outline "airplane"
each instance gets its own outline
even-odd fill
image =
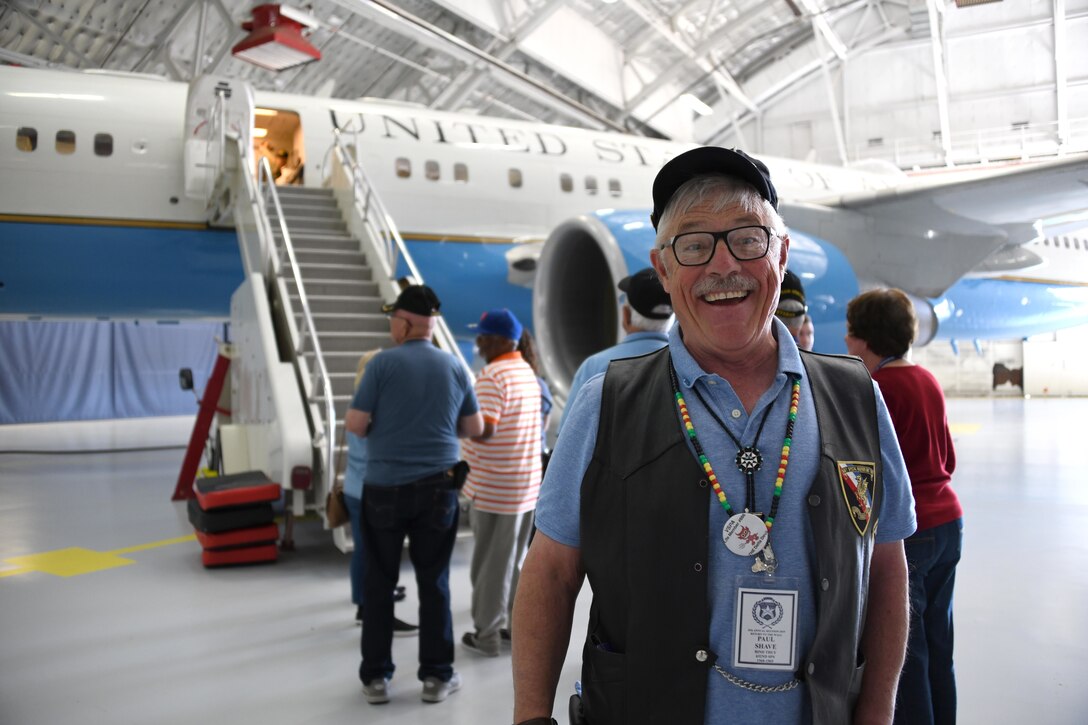
[[[534,331],[552,390],[562,402],[581,359],[616,342],[621,334],[617,280],[647,265],[655,234],[648,220],[651,182],[663,162],[694,145],[620,134],[445,112],[390,102],[307,97],[259,91],[231,79],[204,77],[188,85],[146,75],[0,67],[0,326],[26,320],[232,320],[233,337],[249,339],[253,316],[268,315],[269,300],[258,300],[256,276],[242,264],[252,242],[243,217],[247,184],[208,191],[209,168],[228,176],[207,153],[213,99],[233,109],[225,122],[240,152],[239,178],[254,178],[261,157],[274,162],[298,189],[333,185],[347,166],[341,148],[364,170],[406,244],[418,276],[439,293],[444,318],[464,358],[472,360],[474,324],[484,310],[507,306]],[[919,313],[919,343],[1022,337],[1088,323],[1088,243],[1075,231],[1088,225],[1088,155],[1073,156],[979,173],[913,178],[890,166],[833,167],[757,154],[770,167],[791,239],[789,266],[805,284],[819,352],[844,352],[845,305],[859,290],[882,285],[899,287],[911,296]],[[254,385],[297,387],[304,374],[278,369],[287,363],[278,338],[262,345],[266,368],[233,386],[247,396],[254,422],[269,430],[236,434],[258,466],[291,483],[298,468],[316,470],[314,451],[335,422],[292,433],[282,429],[319,418],[311,394],[268,411]],[[321,505],[323,489],[314,498],[295,497],[294,511]],[[403,257],[387,276],[398,279],[412,271]],[[234,209],[233,216],[209,212],[217,204]]]
[[[445,317],[465,353],[472,353],[472,324],[484,309],[505,305],[530,324],[541,341],[549,374],[561,396],[581,359],[620,336],[614,281],[647,264],[653,237],[647,210],[651,180],[665,160],[692,146],[643,137],[441,112],[394,103],[306,97],[255,91],[254,127],[270,134],[253,140],[255,157],[271,147],[287,150],[308,187],[326,182],[334,129],[350,138],[425,279],[446,299]],[[0,315],[8,319],[226,319],[230,296],[243,278],[233,231],[208,225],[205,204],[186,196],[183,163],[187,85],[147,75],[0,68],[1,119],[9,140],[0,147],[0,248],[3,254]],[[760,155],[770,167],[791,233],[790,267],[805,281],[819,351],[843,352],[845,303],[862,289],[880,285],[898,286],[913,297],[922,323],[918,342],[1019,338],[1088,322],[1088,267],[1079,250],[1048,243],[1087,223],[1084,183],[1088,183],[1088,161],[1082,156],[1004,169],[1000,173],[913,179],[892,166],[832,167]]]

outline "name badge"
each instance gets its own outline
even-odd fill
[[[735,612],[733,667],[767,670],[795,670],[797,661],[798,598],[799,592],[796,579],[775,578],[771,587],[767,578],[738,577],[737,600]]]

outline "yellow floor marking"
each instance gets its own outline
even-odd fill
[[[71,547],[54,551],[5,559],[4,563],[14,566],[14,569],[0,570],[0,577],[4,577],[32,572],[40,572],[62,577],[68,577],[135,564],[134,560],[125,558],[121,555],[196,540],[194,534],[130,547],[122,548],[107,552],[100,552],[78,547]]]
[[[114,550],[108,553],[119,555],[132,553],[136,552],[175,544],[188,542],[197,540],[195,535],[189,535],[180,537],[124,548]]]
[[[977,433],[981,428],[981,424],[969,423],[950,423],[949,427],[951,434],[960,434],[969,435]]]

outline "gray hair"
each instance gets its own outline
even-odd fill
[[[674,314],[665,319],[658,319],[648,318],[639,313],[634,307],[627,303],[627,308],[629,309],[630,321],[631,326],[646,332],[655,332],[666,333],[671,327],[674,320]]]
[[[784,237],[787,233],[785,222],[772,205],[747,183],[734,177],[720,174],[704,174],[692,178],[679,187],[667,204],[659,220],[655,246],[659,248],[667,247],[672,235],[668,233],[674,219],[682,216],[698,206],[706,204],[709,211],[717,213],[732,205],[739,205],[744,211],[756,216],[778,237]]]

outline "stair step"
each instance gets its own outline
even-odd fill
[[[281,200],[285,198],[303,198],[308,199],[331,198],[335,198],[333,190],[328,188],[309,187],[301,186],[281,186],[277,188],[277,193]]]
[[[297,261],[301,264],[322,264],[339,265],[366,266],[366,256],[358,250],[353,251],[347,250],[320,248],[316,249],[295,247],[295,254]]]
[[[325,332],[318,330],[318,338],[323,352],[356,352],[356,364],[363,352],[389,343],[388,331],[378,332],[355,331],[351,332]]]
[[[280,205],[288,214],[292,211],[302,211],[307,209],[322,210],[320,211],[331,210],[339,214],[339,207],[334,197],[317,197],[309,198],[287,197],[288,198],[281,197],[280,201]]]
[[[324,217],[317,215],[306,214],[308,215],[290,216],[286,217],[287,226],[292,235],[309,232],[316,232],[321,233],[329,231],[346,233],[346,224],[338,215],[334,217]],[[278,221],[275,217],[271,219],[273,227],[278,226]]]
[[[330,280],[370,281],[374,271],[363,265],[325,265],[319,262],[298,262],[298,270],[302,275],[302,283],[309,288],[310,282],[316,282]]]
[[[313,314],[336,313],[355,315],[372,314],[380,314],[384,302],[376,297],[361,297],[308,295],[307,300]],[[292,296],[293,309],[299,310],[298,296]]]
[[[292,246],[297,251],[303,250],[322,251],[336,251],[359,252],[361,243],[346,234],[320,235],[299,234],[291,233]],[[277,247],[282,245],[281,239],[277,234],[276,239]]]
[[[331,374],[349,373],[354,376],[359,359],[364,352],[381,347],[388,348],[393,344],[386,333],[383,340],[374,339],[374,343],[370,348],[351,351],[325,351],[325,360],[326,370]],[[307,359],[308,363],[312,363],[313,352],[306,352],[302,355]]]
[[[320,335],[329,332],[374,332],[388,334],[389,330],[389,323],[387,317],[383,314],[322,313],[316,312],[311,309],[315,326]],[[296,326],[301,326],[301,314],[296,314]]]
[[[354,280],[311,280],[303,278],[308,299],[312,296],[340,296],[377,298],[379,293],[378,284],[372,281]],[[288,294],[296,295],[292,276],[285,276],[284,280],[287,286]]]

